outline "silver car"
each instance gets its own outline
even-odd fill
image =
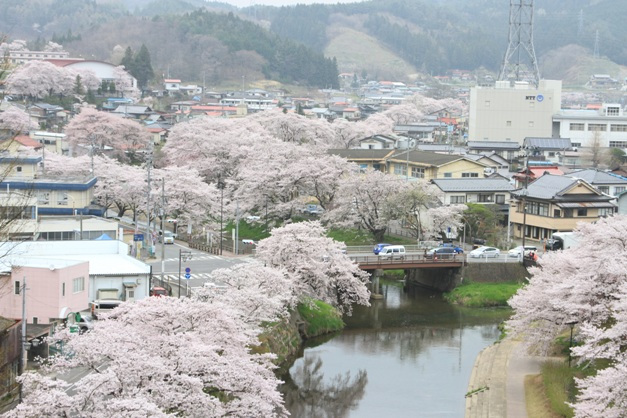
[[[491,258],[489,257],[498,258],[500,255],[500,250],[493,247],[483,246],[469,252],[469,256],[472,258]]]

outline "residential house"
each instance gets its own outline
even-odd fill
[[[523,149],[527,150],[533,160],[540,160],[549,161],[555,164],[561,163],[565,157],[565,153],[572,150],[571,140],[568,138],[546,138],[526,137],[523,142]]]
[[[359,165],[360,169],[365,172],[368,169],[373,169],[378,171],[387,172],[387,167],[386,158],[394,153],[395,149],[331,149],[326,152],[332,155],[336,155],[344,158]]]
[[[427,142],[431,143],[434,142],[435,134],[436,127],[432,125],[428,125],[423,123],[414,123],[416,124],[398,125],[394,126],[394,133],[399,134],[405,135],[419,140],[422,142]]]
[[[565,175],[573,178],[582,179],[596,188],[602,193],[613,197],[617,197],[627,189],[627,178],[607,172],[596,169],[580,169],[578,170],[571,171]]]
[[[526,166],[512,176],[517,188],[521,188],[537,179],[545,174],[551,174],[559,176],[564,175],[564,171],[557,165],[550,162],[542,161],[528,161]]]
[[[511,162],[518,158],[520,153],[521,147],[517,142],[507,141],[468,141],[467,145],[468,151],[472,153],[493,152],[504,158],[509,162]]]
[[[150,116],[156,114],[149,106],[139,105],[119,105],[112,113],[123,116],[129,118],[140,120],[145,120]]]
[[[179,91],[183,94],[187,95],[188,96],[198,96],[198,100],[200,100],[200,96],[202,95],[203,89],[201,86],[193,85],[188,85],[184,86],[180,86]]]
[[[388,172],[396,175],[413,179],[421,179],[430,180],[438,178],[483,178],[485,169],[489,166],[472,160],[460,155],[452,155],[435,153],[416,150],[411,150],[389,155],[386,159],[388,167]]]
[[[33,139],[26,135],[16,135],[18,136],[8,138],[0,142],[0,153],[5,153],[14,154],[22,150],[26,150],[39,151],[43,146],[41,143]]]
[[[175,93],[180,91],[181,80],[179,79],[165,79],[164,82],[164,90],[169,93]]]
[[[359,148],[364,149],[395,149],[400,138],[394,134],[393,136],[387,135],[374,135],[369,137],[359,140]]]
[[[519,189],[512,192],[512,203],[510,207],[509,219],[513,227],[513,236],[520,239],[524,234],[527,239],[538,241],[550,238],[555,231],[568,232],[576,228],[578,222],[592,223],[597,221],[602,217],[614,214],[617,209],[617,205],[611,202],[613,198],[604,194],[584,180],[565,176],[549,174],[543,175],[525,188]],[[522,208],[526,208],[526,212]]]
[[[45,131],[32,131],[28,134],[33,140],[37,141],[45,147],[45,151],[55,153],[61,155],[69,155],[69,151],[70,147],[68,142],[66,138],[66,134],[62,133],[58,133]]]
[[[171,104],[170,105],[170,109],[174,111],[191,111],[192,107],[199,105],[200,104],[196,101],[178,101]]]
[[[34,126],[52,128],[61,124],[68,120],[68,113],[60,106],[40,102],[27,107],[27,112],[31,118],[31,122]]]
[[[493,178],[463,178],[459,179],[449,178],[441,178],[430,181],[444,193],[444,205],[473,203],[498,205],[501,211],[507,213],[509,209],[510,193],[514,188],[507,179],[500,177]]]
[[[618,214],[625,215],[627,215],[627,191],[620,193],[617,197],[618,210]]]

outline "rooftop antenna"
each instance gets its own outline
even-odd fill
[[[532,80],[537,87],[539,83],[540,77],[538,65],[533,43],[533,0],[510,0],[509,30],[508,45],[501,67],[499,75],[499,80],[503,80],[526,81],[525,68],[522,61],[524,57],[529,60],[529,65],[528,69],[531,73]]]

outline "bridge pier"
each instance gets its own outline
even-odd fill
[[[380,279],[383,275],[384,271],[383,269],[375,269],[371,274],[371,299],[383,299],[383,295],[380,292]]]

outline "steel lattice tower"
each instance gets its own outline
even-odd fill
[[[532,81],[537,87],[540,79],[539,69],[533,43],[533,0],[510,0],[509,30],[508,45],[501,67],[498,80]]]

